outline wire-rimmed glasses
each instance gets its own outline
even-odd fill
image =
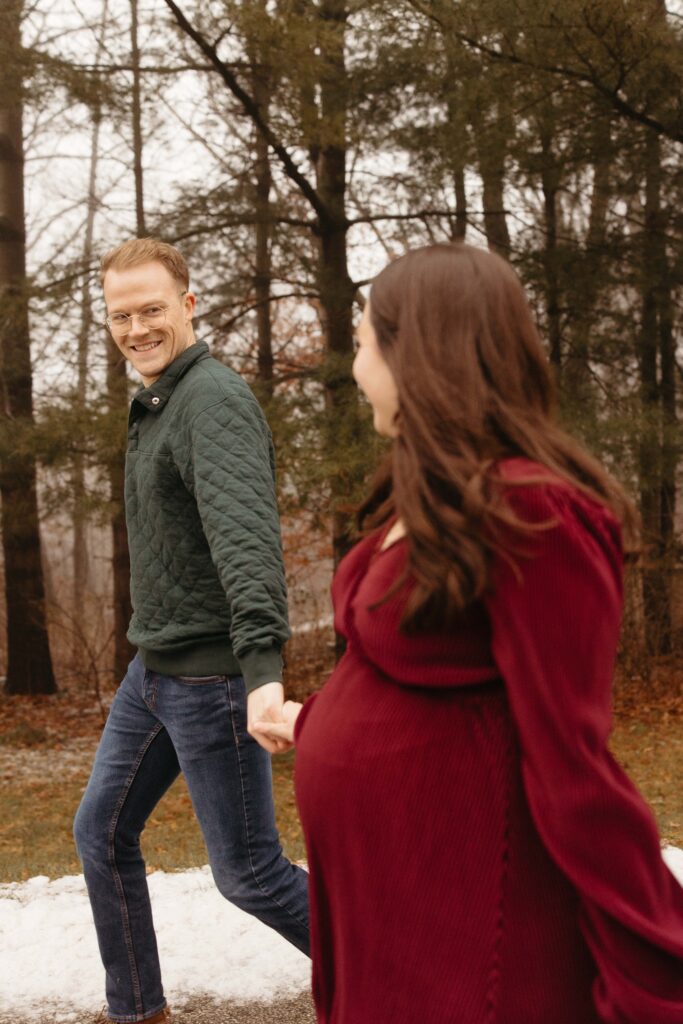
[[[106,326],[114,336],[123,336],[129,333],[132,328],[133,321],[136,317],[141,327],[148,329],[158,329],[166,323],[166,313],[169,307],[158,304],[150,304],[138,313],[130,314],[119,312],[107,316],[104,322]],[[178,293],[181,298],[186,292]]]

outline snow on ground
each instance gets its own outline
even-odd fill
[[[84,786],[91,768],[97,743],[91,736],[72,738],[61,744],[58,753],[51,747],[20,748],[9,744],[0,746],[0,782],[9,782],[20,779],[24,783],[40,782],[55,777],[57,770],[57,756],[59,779],[81,779]]]
[[[683,887],[683,850],[676,847],[668,846],[663,849],[663,857],[669,868]]]
[[[209,867],[175,873],[153,872],[148,878],[153,904],[165,990],[170,1003],[180,1006],[192,994],[203,994],[224,1000],[268,1002],[298,994],[310,986],[310,960],[273,931],[227,902],[216,890]],[[83,875],[69,876],[52,881],[43,876],[0,886],[0,1011],[28,1015],[60,1010],[63,1022],[82,1019],[78,1011],[96,1011],[104,1004],[104,977]]]
[[[310,966],[308,959],[270,929],[226,902],[216,890],[208,867],[175,873],[153,872],[149,878],[165,986],[169,1002],[179,1006],[196,993],[238,1002],[253,1000],[269,1002],[299,994],[309,986]],[[78,1020],[80,1011],[94,1011],[103,1004],[104,980],[83,876],[69,876],[52,881],[41,875],[23,883],[0,884],[0,1011],[24,1015],[58,1011],[64,1023]],[[683,850],[668,846],[662,853],[669,867],[683,885]]]

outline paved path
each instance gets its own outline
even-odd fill
[[[216,1003],[212,1000],[204,1000],[194,1001],[177,1014],[177,1024],[315,1024],[315,1016],[311,998],[307,992],[296,999],[268,1004],[249,1003],[241,1006]]]
[[[173,1024],[315,1024],[315,1015],[309,994],[305,993],[295,999],[266,1004],[256,1003],[238,1004],[219,1003],[212,999],[194,998],[174,1014]],[[0,1012],[0,1024],[59,1024],[66,1021],[67,1014],[50,1014],[31,1018],[11,1016]],[[84,1015],[76,1020],[72,1018],[69,1024],[89,1024],[97,1015],[96,1011],[91,1017]]]

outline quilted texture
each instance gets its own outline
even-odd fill
[[[131,559],[131,592],[134,611],[128,634],[149,669],[173,675],[201,675],[242,671],[248,689],[281,678],[281,646],[288,636],[286,591],[275,490],[274,453],[270,432],[260,407],[244,380],[210,356],[206,343],[196,343],[180,355],[154,384],[137,392],[131,404],[126,472],[126,511]]]

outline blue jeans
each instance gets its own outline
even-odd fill
[[[83,866],[104,966],[109,1017],[121,1022],[140,1022],[160,1011],[165,1003],[145,869],[139,838],[150,813],[182,770],[206,844],[213,875],[220,892],[231,902],[273,928],[303,952],[309,954],[307,874],[284,858],[274,823],[270,756],[246,731],[246,692],[242,676],[168,677],[146,670],[140,658],[135,656],[117,692],[97,751],[93,771],[74,822],[75,841]]]

